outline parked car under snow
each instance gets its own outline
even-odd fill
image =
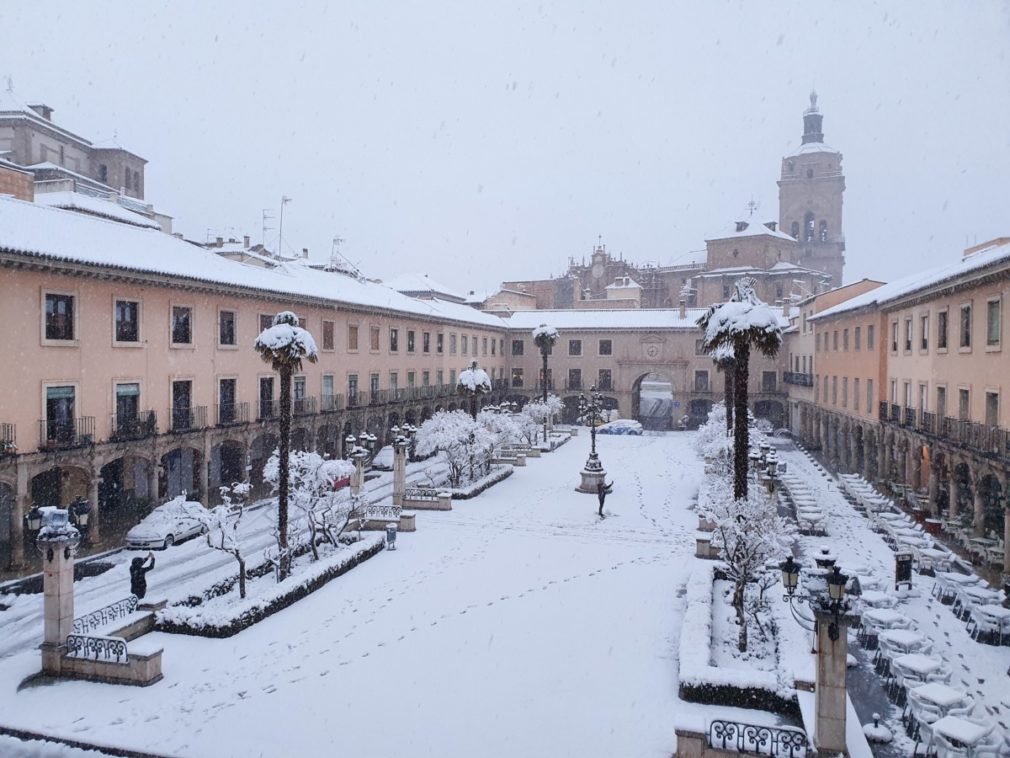
[[[393,447],[390,444],[380,449],[373,457],[371,463],[372,468],[378,470],[388,471],[393,469],[394,457]]]
[[[126,549],[151,549],[155,548],[166,549],[174,544],[205,532],[206,528],[200,521],[189,514],[188,508],[204,508],[200,503],[187,502],[183,495],[155,508],[138,524],[126,534]]]
[[[643,427],[641,423],[632,419],[620,419],[602,425],[597,430],[597,434],[624,435],[633,435],[640,436],[643,432]]]

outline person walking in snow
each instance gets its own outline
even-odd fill
[[[599,515],[601,519],[605,518],[603,510],[606,497],[613,485],[613,481],[609,484],[605,484],[602,478],[598,485]]]
[[[154,568],[155,564],[155,560],[153,553],[149,552],[147,558],[150,562],[150,566],[145,566],[145,559],[136,556],[132,561],[130,567],[131,589],[131,593],[141,599],[145,596],[147,587],[146,582],[146,573]]]

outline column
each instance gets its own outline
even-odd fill
[[[935,463],[932,457],[930,459],[930,467],[928,481],[928,500],[930,513],[935,516],[939,513],[937,500],[939,489],[939,482],[935,468]]]
[[[152,503],[156,505],[160,498],[160,494],[158,484],[159,481],[157,457],[152,457],[148,463],[148,496]]]
[[[200,468],[200,478],[201,502],[205,507],[209,507],[210,502],[209,497],[209,489],[211,457],[211,446],[209,434],[205,431],[202,436],[203,440],[202,457],[202,462]]]
[[[48,674],[59,674],[61,660],[66,650],[66,637],[73,632],[74,610],[74,558],[80,537],[78,531],[68,523],[68,512],[64,510],[48,512],[43,525],[47,538],[39,540],[39,548],[42,553],[44,601],[44,640],[41,647],[43,671]]]
[[[101,480],[100,469],[96,471],[96,467],[93,465],[91,473],[91,482],[89,490],[89,501],[92,506],[92,510],[89,516],[88,525],[88,537],[91,543],[97,543],[101,540],[100,523],[99,492]]]
[[[912,480],[911,484],[917,492],[922,486],[922,454],[920,445],[915,445],[910,447],[910,452],[912,464]]]
[[[393,505],[402,507],[405,493],[406,475],[406,465],[407,451],[409,444],[407,440],[402,437],[398,437],[394,442],[393,491]]]
[[[836,640],[831,639],[830,628],[835,619],[830,613],[814,612],[817,622],[815,712],[814,741],[819,755],[847,754],[845,734],[846,730],[846,690],[848,617],[840,616]]]
[[[952,462],[949,468],[948,491],[948,517],[953,518],[958,516],[958,488],[956,476],[956,468]]]
[[[29,480],[29,470],[26,464],[19,462],[17,466],[17,475],[13,508],[11,538],[12,552],[11,561],[12,567],[22,567],[26,565],[24,546],[25,515],[31,508],[31,502]]]
[[[983,489],[982,485],[983,477],[981,473],[972,477],[973,503],[974,512],[973,531],[974,537],[980,537],[984,536],[985,526],[985,504],[983,496]]]
[[[350,486],[352,497],[358,497],[364,482],[364,454],[354,454],[352,457],[355,468],[355,470],[351,477],[351,481]]]
[[[908,444],[904,439],[897,449],[898,465],[898,479],[901,484],[908,484],[908,477],[907,473],[908,467]]]

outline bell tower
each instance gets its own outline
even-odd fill
[[[811,92],[809,106],[803,113],[803,132],[801,145],[796,153],[783,158],[779,185],[780,230],[794,237],[800,245],[798,261],[803,266],[829,274],[832,278],[830,286],[835,287],[842,285],[845,244],[842,223],[842,210],[845,182],[842,170],[842,154],[824,143],[823,116],[818,108],[816,92]]]

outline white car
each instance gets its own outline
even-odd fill
[[[153,509],[151,513],[126,534],[126,548],[131,549],[149,549],[157,548],[166,549],[176,543],[186,539],[207,532],[203,523],[188,513],[186,509],[195,507],[204,509],[200,503],[187,502],[180,497]]]
[[[394,457],[393,446],[387,445],[382,448],[376,453],[371,462],[372,469],[388,471],[393,469]]]

